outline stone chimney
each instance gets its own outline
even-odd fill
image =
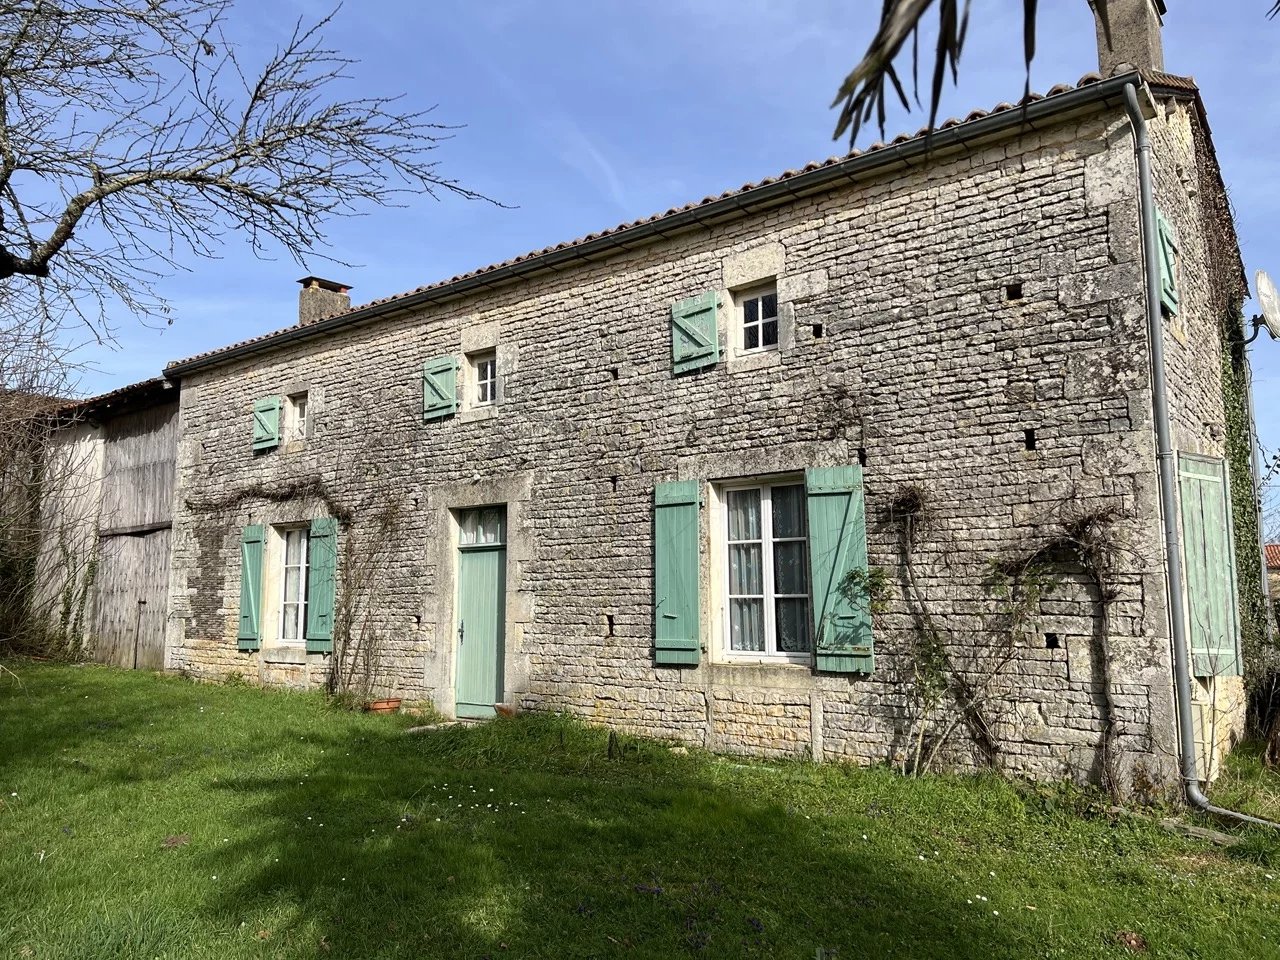
[[[298,280],[300,284],[298,326],[304,326],[326,317],[349,310],[351,303],[349,295],[350,286],[313,276],[309,276]]]
[[[1095,19],[1100,73],[1105,78],[1127,69],[1164,71],[1161,34],[1162,18],[1166,11],[1165,0],[1088,0]]]

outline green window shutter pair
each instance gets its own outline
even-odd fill
[[[331,653],[333,648],[335,599],[337,520],[325,517],[312,520],[308,541],[308,574],[306,592],[307,605],[305,635],[306,651],[314,653]],[[238,649],[242,651],[258,651],[261,646],[261,619],[265,528],[261,523],[244,527],[241,539],[241,580]]]
[[[441,356],[425,361],[423,369],[423,416],[424,422],[434,421],[454,414],[457,409],[457,359],[453,356]]]
[[[1186,585],[1186,609],[1190,638],[1192,673],[1198,677],[1240,675],[1241,668],[1235,558],[1233,549],[1232,520],[1224,461],[1179,455],[1179,494],[1182,524],[1182,546]]]
[[[1157,226],[1160,267],[1161,306],[1167,314],[1177,316],[1179,307],[1179,294],[1177,286],[1177,268],[1178,244],[1176,232],[1161,212],[1157,211]]]
[[[806,470],[806,490],[809,531],[809,551],[816,661],[818,671],[844,673],[872,673],[875,664],[869,597],[849,598],[841,586],[852,571],[868,572],[865,511],[861,467],[855,466],[816,468]]]
[[[252,449],[256,452],[273,449],[279,445],[282,400],[278,395],[255,400],[253,411],[253,430]]]
[[[712,290],[679,302],[672,306],[671,327],[673,372],[678,374],[713,366],[719,361],[720,355],[716,311],[718,295]]]
[[[869,598],[848,599],[841,587],[850,570],[868,571],[865,512],[860,466],[808,469],[805,476],[809,530],[809,556],[817,670],[825,672],[872,673],[875,664]],[[657,484],[654,497],[654,560],[655,662],[659,665],[698,665],[701,645],[699,617],[700,611],[699,514],[700,484],[697,480]]]

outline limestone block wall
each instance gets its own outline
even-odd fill
[[[1156,103],[1156,115],[1149,123],[1153,146],[1153,171],[1157,206],[1176,230],[1178,241],[1179,313],[1165,318],[1165,351],[1175,451],[1220,459],[1227,455],[1227,430],[1222,378],[1224,366],[1222,326],[1231,308],[1245,296],[1240,271],[1238,248],[1230,226],[1219,219],[1227,207],[1218,191],[1219,175],[1208,150],[1207,135],[1193,104],[1172,98]],[[1240,676],[1209,678],[1195,684],[1195,727],[1205,775],[1216,774],[1217,760],[1243,736],[1246,719],[1246,696]],[[1250,545],[1236,544],[1237,551],[1256,549]]]
[[[985,144],[594,262],[231,362],[184,379],[168,665],[208,678],[239,672],[270,682],[317,684],[328,667],[319,655],[284,664],[236,651],[240,528],[344,511],[351,519],[339,538],[367,536],[371,515],[390,501],[401,508],[400,521],[384,539],[375,613],[381,688],[453,711],[455,510],[495,502],[508,505],[506,699],[529,709],[561,710],[637,732],[743,753],[884,762],[909,752],[920,715],[912,671],[919,604],[907,603],[909,576],[938,628],[955,677],[982,687],[998,765],[1023,774],[1097,779],[1104,732],[1112,730],[1128,782],[1173,783],[1173,726],[1150,420],[1132,146],[1120,110]],[[704,590],[702,664],[687,670],[653,665],[652,498],[656,482],[732,480],[863,461],[871,564],[888,574],[887,608],[874,617],[878,667],[871,677],[819,675],[803,665],[723,663],[715,584]],[[1126,545],[1105,612],[1086,574],[1066,563],[1017,644],[1002,646],[992,563],[1036,549],[1078,513],[1106,508]],[[727,356],[714,369],[673,377],[668,313],[673,302],[713,289],[727,305],[734,289],[776,276],[782,325],[779,351],[746,356],[735,353],[728,309],[720,317]],[[423,423],[421,369],[426,358],[496,347],[503,395],[497,406]],[[305,441],[256,457],[249,446],[252,401],[305,384],[313,427]],[[906,552],[889,506],[910,485],[925,491],[929,512]],[[945,755],[962,766],[979,762],[962,723]],[[704,558],[716,535],[703,513]],[[943,705],[936,730],[956,711]]]

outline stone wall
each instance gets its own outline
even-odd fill
[[[354,518],[341,537],[357,537],[370,512],[391,501],[403,506],[375,603],[382,688],[452,711],[454,526],[451,511],[471,504],[506,503],[510,514],[505,669],[508,699],[526,708],[561,710],[626,729],[729,751],[879,762],[909,755],[919,714],[912,678],[916,615],[906,601],[908,569],[888,506],[907,484],[927,492],[929,521],[920,525],[909,566],[956,676],[988,691],[983,703],[1002,768],[1035,776],[1098,779],[1104,730],[1113,724],[1125,780],[1164,789],[1175,780],[1172,709],[1155,488],[1132,143],[1119,109],[979,146],[626,253],[228,363],[184,380],[168,665],[207,678],[233,673],[314,685],[327,667],[318,655],[281,668],[264,655],[236,653],[240,527],[296,521],[341,509]],[[870,677],[817,675],[803,665],[719,663],[720,612],[704,589],[704,655],[697,669],[656,668],[652,662],[652,500],[654,483],[677,479],[726,480],[862,461],[864,465],[870,562],[890,575],[887,609],[876,616],[877,671]],[[1114,533],[1129,546],[1113,576],[1106,618],[1085,572],[1064,562],[1030,629],[1005,655],[991,564],[1041,547],[1071,518],[1093,509],[1115,512]],[[776,275],[783,322],[779,352],[728,358],[709,371],[671,375],[670,305],[711,288],[728,304],[731,288]],[[422,361],[496,345],[504,396],[496,407],[422,423]],[[294,390],[309,389],[311,436],[263,456],[250,452],[250,409],[255,398]],[[962,723],[945,757],[964,766],[977,762]],[[704,518],[704,556],[713,534]]]
[[[1194,103],[1169,97],[1156,103],[1156,116],[1149,121],[1153,147],[1153,170],[1157,206],[1177,231],[1179,268],[1179,309],[1176,316],[1165,316],[1165,343],[1168,393],[1175,451],[1220,459],[1227,455],[1227,429],[1222,377],[1224,363],[1222,327],[1233,305],[1244,297],[1238,249],[1231,226],[1217,220],[1227,209],[1220,192],[1220,183]],[[1246,704],[1243,680],[1238,675],[1206,679],[1194,684],[1196,733],[1205,775],[1215,774],[1217,761],[1244,735]],[[1257,549],[1253,545],[1237,544],[1237,551]],[[1205,747],[1212,742],[1212,756]]]

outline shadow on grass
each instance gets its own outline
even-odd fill
[[[934,957],[1019,955],[989,911],[977,909],[937,870],[905,871],[853,823],[810,818],[788,803],[787,767],[743,766],[707,756],[678,757],[656,744],[625,740],[611,753],[606,733],[555,717],[530,716],[411,737],[392,731],[369,733],[360,743],[334,738],[307,777],[247,775],[218,786],[239,796],[245,819],[238,843],[208,858],[211,873],[240,864],[216,904],[229,927],[261,942],[263,956],[330,954],[343,957],[598,957],[603,956]]]
[[[31,761],[50,763],[85,764],[76,757],[83,747],[85,753],[112,741],[122,742],[152,726],[168,724],[187,704],[168,696],[157,696],[157,677],[146,672],[132,673],[92,664],[50,665],[15,657],[2,662],[8,672],[0,671],[0,749],[4,767],[17,768]],[[172,688],[188,686],[186,681],[168,677],[163,682]],[[102,677],[111,676],[109,691],[104,689]],[[86,764],[81,772],[93,772]]]

